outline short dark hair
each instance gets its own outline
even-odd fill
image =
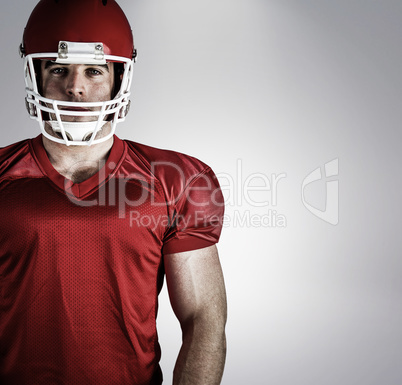
[[[124,73],[124,65],[123,63],[115,62],[113,63],[114,67],[114,84],[112,92],[112,99],[114,98],[120,89],[121,83],[122,83],[121,78]]]

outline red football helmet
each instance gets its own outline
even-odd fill
[[[54,141],[71,145],[89,145],[105,141],[114,134],[117,123],[124,120],[128,111],[133,62],[136,56],[131,28],[125,15],[115,0],[41,0],[32,12],[25,29],[20,50],[24,60],[24,69],[27,95],[26,99],[27,107],[31,117],[39,122],[43,135]],[[105,64],[109,62],[120,63],[124,69],[120,83],[120,76],[116,81],[121,84],[112,100],[101,102],[68,102],[49,99],[40,94],[40,85],[38,85],[38,74],[35,70],[35,63],[38,59],[55,61],[60,64]],[[62,116],[91,116],[91,122],[64,122]],[[111,133],[99,139],[95,139],[96,134],[107,122],[111,122]],[[53,131],[58,132],[63,139],[54,137],[45,131],[46,122],[52,127]]]

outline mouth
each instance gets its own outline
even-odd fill
[[[65,108],[60,108],[60,110],[67,111],[71,111],[75,112],[73,111],[84,112],[90,111],[92,110],[88,108],[78,107],[63,107]]]

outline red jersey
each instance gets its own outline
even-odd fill
[[[222,225],[223,199],[216,177],[208,166],[194,158],[171,151],[162,150],[115,138],[108,160],[97,174],[81,183],[75,184],[62,176],[52,167],[42,143],[42,136],[24,141],[0,150],[0,384],[20,385],[60,384],[77,385],[120,385],[161,384],[162,378],[159,366],[160,352],[156,330],[157,300],[163,281],[163,255],[210,246],[218,241]]]

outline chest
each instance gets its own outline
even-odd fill
[[[58,190],[45,178],[23,179],[0,183],[0,211],[2,215],[0,219],[0,273],[9,276],[10,271],[17,275],[24,274],[28,271],[39,271],[41,275],[62,274],[79,280],[84,278],[89,274],[107,274],[107,271],[157,271],[161,261],[161,250],[163,243],[163,237],[168,225],[166,203],[156,189],[147,182],[134,179],[112,179],[86,195],[84,199],[78,199],[73,190],[68,193]]]

